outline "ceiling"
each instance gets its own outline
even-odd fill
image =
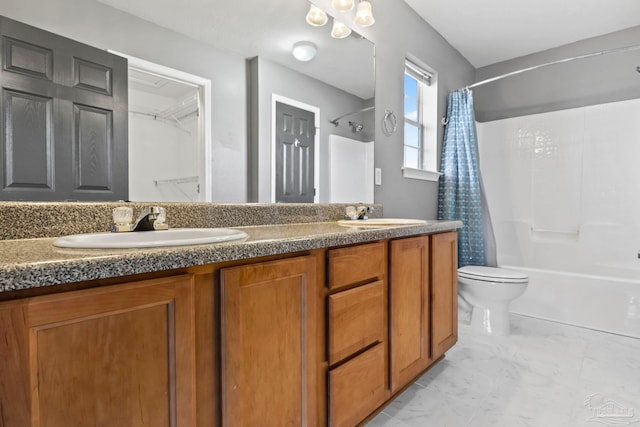
[[[404,0],[412,8],[477,68],[585,39],[640,25],[640,0],[482,0]]]

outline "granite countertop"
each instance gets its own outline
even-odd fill
[[[234,227],[247,233],[248,237],[244,240],[216,244],[135,249],[67,249],[53,246],[54,238],[38,238],[0,241],[0,292],[14,291],[40,287],[190,267],[194,266],[296,252],[422,234],[454,230],[462,227],[461,221],[429,221],[424,225],[413,225],[372,228],[343,227],[336,222],[324,222]]]

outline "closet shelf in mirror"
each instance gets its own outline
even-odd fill
[[[199,176],[193,176],[189,177],[179,178],[170,179],[154,180],[154,185],[159,186],[157,185],[170,184],[180,184],[198,182],[199,180]]]
[[[139,111],[140,109],[130,109],[128,113],[148,117],[174,125],[191,136],[191,131],[186,128],[182,123],[186,119],[199,115],[198,95],[196,93],[183,98],[171,106],[160,111],[155,110],[149,111]]]

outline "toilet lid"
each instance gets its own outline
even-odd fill
[[[511,283],[522,283],[528,281],[528,276],[520,272],[513,270],[500,268],[481,266],[466,266],[458,269],[458,276],[466,278],[490,282]]]

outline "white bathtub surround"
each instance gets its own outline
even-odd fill
[[[331,203],[351,203],[355,202],[368,203],[374,203],[374,141],[364,142],[358,140],[337,135],[329,135],[330,202]]]
[[[418,380],[369,423],[367,427],[520,427],[579,427],[613,425],[622,418],[592,418],[608,402],[633,414],[624,421],[640,424],[640,340],[522,316],[512,315],[512,334],[507,337],[476,334],[468,325],[460,325],[458,344],[449,351],[446,358]]]
[[[529,275],[530,285],[524,297],[514,301],[511,305],[511,312],[526,315],[533,315],[537,317],[609,332],[640,338],[640,279],[617,278],[612,276],[592,275],[508,266]]]
[[[512,310],[524,314],[640,337],[640,260],[637,256],[640,245],[640,200],[638,196],[640,145],[640,99],[527,116],[478,124],[480,161],[496,236],[499,266],[517,268],[530,276],[529,288],[526,293],[512,304]]]

